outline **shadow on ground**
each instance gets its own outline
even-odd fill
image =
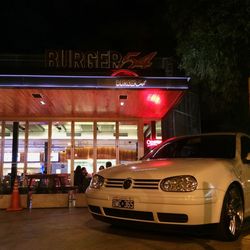
[[[161,240],[174,241],[172,242],[180,241],[184,243],[186,242],[195,241],[199,242],[200,240],[204,241],[203,243],[208,240],[219,240],[214,233],[215,229],[215,225],[203,226],[184,226],[176,227],[178,226],[155,225],[150,225],[143,223],[131,223],[118,221],[114,221],[112,224],[106,223],[107,227],[105,227],[106,233],[140,239]],[[245,220],[245,221],[241,235],[239,240],[243,237],[250,234],[250,217]],[[100,228],[95,226],[88,220],[88,226],[95,230],[100,230]],[[207,249],[214,249],[209,247]],[[104,221],[99,223],[105,223]]]

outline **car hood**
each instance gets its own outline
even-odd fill
[[[211,174],[216,175],[224,173],[225,171],[230,172],[233,166],[233,160],[216,159],[184,158],[181,159],[175,158],[174,159],[154,160],[139,161],[132,163],[124,165],[120,165],[103,170],[98,173],[105,178],[134,178],[147,179],[162,179],[171,176],[183,175],[204,176],[208,177],[207,175]]]

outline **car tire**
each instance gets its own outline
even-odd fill
[[[220,240],[227,241],[232,241],[236,240],[239,236],[241,232],[243,224],[244,216],[244,208],[242,195],[239,189],[236,185],[231,185],[227,191],[224,198],[222,209],[221,213],[220,222],[217,226],[216,235]]]

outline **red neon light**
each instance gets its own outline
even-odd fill
[[[154,147],[161,143],[163,141],[161,140],[155,140],[147,139],[146,143],[147,147]]]
[[[111,76],[131,76],[138,77],[138,74],[133,71],[124,69],[119,69],[121,70],[118,70],[112,73]]]

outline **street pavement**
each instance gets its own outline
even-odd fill
[[[49,249],[58,250],[124,250],[132,249],[135,250],[173,250],[185,250],[189,249],[196,250],[239,250],[237,249],[245,250],[250,249],[250,223],[247,223],[242,235],[237,241],[231,242],[222,242],[214,239],[207,235],[203,235],[198,233],[182,232],[175,232],[155,231],[111,226],[103,222],[94,220],[86,208],[57,208],[53,209],[26,209],[16,212],[8,212],[5,210],[0,210],[0,250],[45,250]]]

